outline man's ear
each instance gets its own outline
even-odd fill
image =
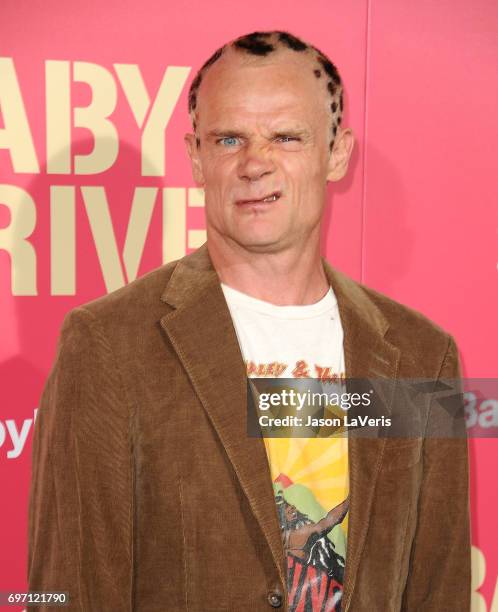
[[[193,179],[196,184],[200,187],[204,187],[204,179],[202,171],[202,167],[199,156],[199,148],[195,134],[187,133],[184,137],[184,141],[186,145],[188,154],[190,158],[191,162]]]
[[[344,177],[347,171],[354,144],[354,137],[351,128],[343,129],[339,128],[333,146],[328,165],[327,181],[337,181]]]

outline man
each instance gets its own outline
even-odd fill
[[[30,516],[29,585],[32,590],[68,590],[71,610],[154,611],[175,610],[224,611],[263,610],[440,611],[470,610],[470,580],[467,447],[465,439],[390,439],[380,438],[264,439],[248,436],[246,428],[247,377],[326,378],[459,378],[458,352],[452,338],[425,317],[344,276],[320,257],[320,233],[327,183],[344,177],[354,143],[351,129],[341,129],[342,84],[334,64],[321,52],[286,32],[261,32],[241,37],[218,50],[203,66],[190,87],[189,106],[194,130],[185,138],[196,182],[205,189],[207,243],[193,254],[148,273],[127,286],[70,312],[64,321],[55,362],[45,387],[35,430]]]
[[[336,581],[340,588],[343,583],[344,558],[337,553],[334,546],[326,536],[331,529],[342,522],[348,510],[349,504],[349,499],[347,499],[327,513],[325,517],[316,523],[300,512],[295,506],[288,504],[283,496],[279,495],[276,499],[280,522],[284,540],[284,549],[294,558],[290,560],[296,564],[298,559],[305,561],[306,565],[320,568],[324,572]]]

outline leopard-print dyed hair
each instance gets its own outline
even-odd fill
[[[316,79],[322,79],[331,98],[330,105],[332,120],[330,151],[332,149],[338,128],[342,121],[343,105],[343,88],[342,81],[336,67],[326,55],[314,46],[285,31],[266,31],[246,34],[228,43],[216,50],[197,72],[190,86],[188,97],[188,110],[191,117],[194,131],[196,133],[196,116],[197,98],[199,87],[206,72],[223,54],[229,48],[255,56],[265,57],[280,48],[286,48],[298,53],[308,53],[314,60],[316,65],[312,69]],[[199,147],[200,141],[197,136],[196,141]]]

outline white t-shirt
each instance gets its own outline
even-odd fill
[[[289,610],[340,610],[346,554],[347,520],[349,484],[347,438],[266,438],[265,442],[286,556],[288,574]],[[222,287],[232,318],[247,371],[248,377],[313,378],[328,382],[335,382],[344,378],[343,332],[337,302],[332,288],[316,303],[307,305],[277,306],[238,291],[222,283]]]
[[[279,306],[260,300],[236,290],[222,283],[222,288],[232,317],[243,356],[248,367],[248,375],[261,377],[268,376],[291,378],[296,377],[309,377],[325,379],[330,375],[344,372],[343,332],[336,299],[331,287],[318,302],[308,305]]]

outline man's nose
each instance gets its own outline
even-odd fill
[[[271,152],[267,146],[251,144],[242,153],[239,162],[238,170],[239,178],[245,180],[254,181],[259,179],[268,174],[273,174],[275,167]]]

